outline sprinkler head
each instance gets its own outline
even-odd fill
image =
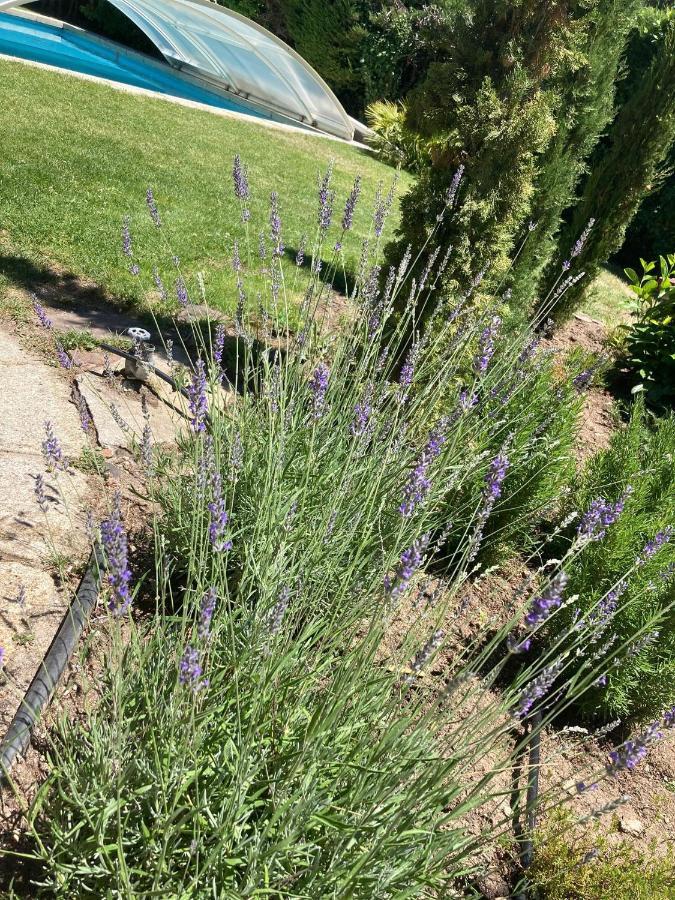
[[[151,337],[151,333],[144,329],[139,327],[133,327],[127,328],[127,333],[132,339],[137,340],[143,342],[149,341]]]

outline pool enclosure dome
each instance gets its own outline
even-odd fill
[[[126,16],[147,36],[170,66],[202,82],[207,86],[253,104],[273,114],[349,141],[353,140],[356,123],[350,118],[332,91],[315,70],[285,43],[254,22],[210,0],[107,0]],[[0,12],[29,5],[33,0],[0,0]]]

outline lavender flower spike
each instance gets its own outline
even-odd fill
[[[609,527],[614,524],[623,511],[626,501],[632,492],[632,487],[628,486],[618,500],[614,504],[601,497],[594,500],[580,522],[577,531],[579,537],[588,541],[599,541],[605,536]]]
[[[595,218],[590,218],[580,237],[576,242],[571,252],[571,257],[574,258],[580,255],[587,241],[591,230],[595,223]]]
[[[355,180],[351,191],[346,201],[342,221],[342,231],[348,231],[352,228],[354,212],[361,190],[361,177],[359,174]]]
[[[613,776],[623,770],[632,771],[646,756],[650,745],[663,738],[662,728],[671,728],[675,723],[675,717],[672,710],[664,715],[663,722],[657,721],[653,722],[639,735],[633,740],[629,740],[611,753],[606,767],[608,775]]]
[[[494,354],[495,350],[494,340],[498,329],[502,322],[501,317],[494,315],[490,322],[482,332],[479,339],[478,351],[474,359],[474,370],[479,376],[485,373]]]
[[[56,351],[59,362],[62,368],[68,370],[72,369],[74,364],[72,359],[68,353],[65,350],[63,346],[60,342],[56,342]]]
[[[107,580],[111,590],[111,597],[108,604],[110,611],[116,615],[123,615],[129,608],[132,601],[130,589],[131,572],[128,566],[128,557],[127,536],[122,522],[121,507],[121,496],[117,491],[114,496],[112,512],[109,519],[103,521],[100,527],[102,544],[105,552],[107,565]]]
[[[189,408],[192,415],[192,424],[193,430],[197,433],[206,431],[206,422],[208,414],[208,403],[206,391],[206,378],[205,369],[203,361],[199,359],[196,364],[195,371],[193,375],[191,383],[188,388]]]
[[[389,598],[396,599],[405,592],[413,575],[421,565],[429,542],[429,535],[424,535],[413,543],[411,547],[403,552],[392,576],[386,576],[384,582],[385,592]]]
[[[653,538],[646,543],[641,553],[636,560],[636,566],[644,565],[647,560],[655,555],[659,549],[670,541],[673,535],[673,526],[669,526],[655,534]]]
[[[45,428],[45,438],[42,443],[42,451],[46,466],[49,471],[55,471],[59,470],[66,471],[69,469],[69,460],[64,456],[60,442],[54,433],[52,422],[46,421],[44,426]]]
[[[562,605],[562,595],[568,581],[567,575],[562,571],[553,578],[547,588],[543,591],[541,595],[536,597],[531,601],[530,608],[525,617],[525,623],[529,629],[534,629],[548,619],[551,614]]]
[[[238,154],[234,157],[232,174],[234,186],[234,192],[242,207],[242,222],[247,223],[250,219],[250,211],[248,207],[248,203],[250,199],[250,192],[246,168],[242,165],[240,156]]]
[[[277,192],[272,192],[270,196],[270,234],[273,247],[273,256],[279,257],[283,256],[284,250],[281,233],[281,220],[279,212],[279,198]]]
[[[312,416],[314,420],[320,419],[324,413],[326,402],[326,395],[330,373],[328,367],[321,361],[314,371],[309,381],[309,385],[312,396]]]
[[[515,717],[522,720],[529,714],[536,701],[545,697],[558,676],[563,667],[564,663],[562,659],[547,667],[524,688],[521,694],[517,710],[514,712]]]
[[[453,207],[457,193],[465,168],[463,164],[461,164],[454,173],[452,181],[445,198],[446,207]]]
[[[33,297],[33,309],[41,325],[48,330],[52,329],[53,325],[52,321],[48,317],[44,308],[39,302],[36,297]]]
[[[152,189],[149,187],[146,192],[146,203],[151,217],[156,227],[160,228],[162,223]]]
[[[328,229],[332,219],[334,198],[336,194],[330,189],[333,167],[332,159],[323,178],[319,180],[318,194],[319,198],[318,225],[321,236],[323,237]]]
[[[198,625],[198,635],[201,640],[205,640],[210,636],[212,618],[214,613],[217,599],[217,595],[216,588],[212,586],[206,591],[201,601],[200,608],[200,615]]]
[[[200,660],[199,650],[193,647],[187,646],[180,663],[179,670],[179,680],[182,685],[190,687],[195,693],[203,688],[208,686],[208,679],[202,679],[203,669]]]
[[[38,474],[35,479],[35,484],[34,491],[37,503],[40,509],[43,513],[47,513],[48,505],[45,490],[44,478],[42,474]]]

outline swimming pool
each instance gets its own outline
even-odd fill
[[[18,58],[52,65],[73,71],[95,76],[232,111],[267,119],[275,119],[272,115],[244,101],[239,102],[200,85],[197,81],[174,70],[166,63],[156,61],[142,54],[77,28],[44,22],[26,16],[0,12],[0,53]]]

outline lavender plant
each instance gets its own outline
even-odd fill
[[[184,377],[186,420],[177,454],[156,459],[150,490],[160,512],[155,522],[157,611],[148,628],[130,628],[101,677],[100,700],[84,722],[64,721],[54,740],[52,778],[31,815],[43,882],[67,895],[253,896],[262,892],[285,897],[389,897],[446,895],[458,877],[477,865],[477,851],[509,826],[507,819],[486,830],[467,828],[467,815],[504,794],[501,777],[523,748],[534,713],[541,713],[541,728],[584,696],[604,671],[600,662],[579,675],[572,664],[596,624],[568,630],[539,654],[531,649],[565,611],[565,573],[595,543],[579,540],[558,560],[535,567],[505,610],[504,625],[457,644],[467,581],[488,577],[480,555],[502,503],[511,505],[515,522],[533,509],[510,488],[548,477],[552,368],[533,359],[531,334],[499,335],[496,314],[462,312],[419,331],[412,319],[433,296],[446,248],[422,247],[428,262],[418,282],[408,276],[410,257],[380,281],[378,245],[393,198],[380,190],[344,328],[328,330],[324,317],[342,261],[332,207],[330,173],[320,179],[310,280],[293,334],[286,329],[288,300],[281,265],[284,249],[283,201],[273,193],[267,219],[252,231],[264,251],[238,254],[238,276],[262,261],[268,272],[267,297],[238,309],[234,384],[223,381],[220,337],[213,346],[195,326],[199,357]],[[125,540],[116,511],[101,529],[112,567],[113,612],[128,608],[129,578]],[[242,207],[250,189],[242,161],[234,160],[234,181]],[[429,594],[422,588],[431,561],[442,569],[443,587]],[[272,326],[255,341],[244,336],[260,333],[260,305]],[[393,315],[399,294],[411,298],[401,318]],[[329,265],[319,267],[326,246],[333,248]],[[559,802],[563,786],[543,803]]]

